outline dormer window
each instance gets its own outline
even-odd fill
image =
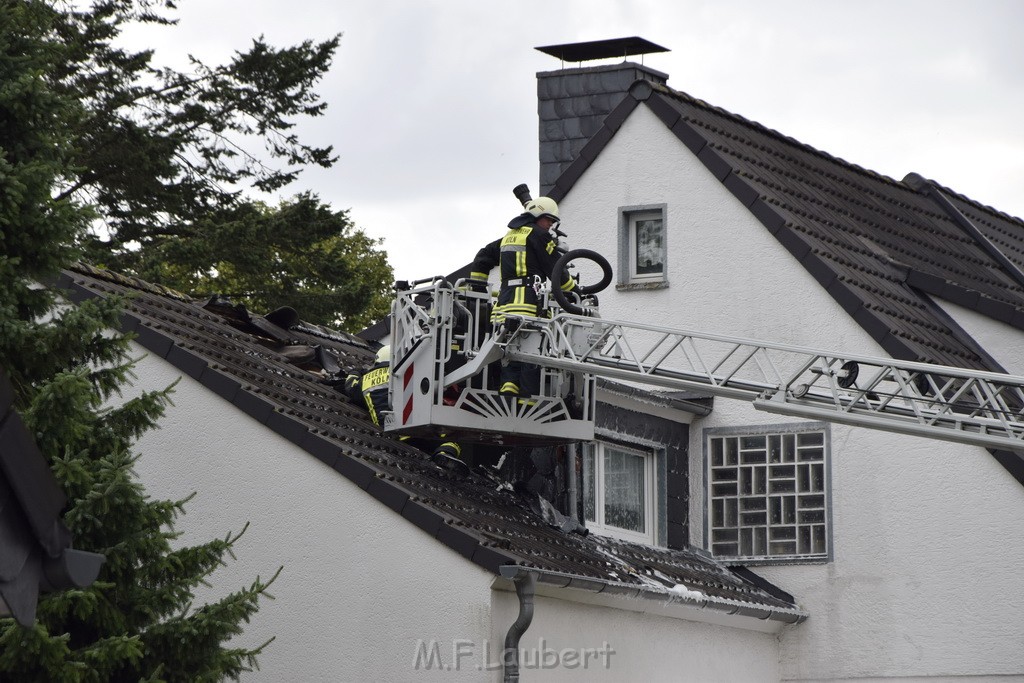
[[[649,451],[594,441],[583,449],[583,510],[587,528],[598,534],[655,546],[657,538],[655,454]]]

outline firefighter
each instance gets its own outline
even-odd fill
[[[366,407],[374,424],[381,428],[382,413],[390,411],[389,388],[391,351],[390,345],[384,345],[377,352],[374,364],[361,373],[347,375],[345,383],[346,394],[355,403]],[[459,458],[462,449],[457,442],[444,439],[444,434],[440,440],[402,435],[398,439],[432,455],[434,462],[443,465],[456,465],[464,469],[464,464]]]
[[[537,287],[544,279],[553,279],[553,268],[558,259],[555,237],[549,232],[560,222],[557,203],[551,198],[542,196],[528,201],[524,206],[525,211],[510,221],[506,235],[479,250],[471,268],[471,278],[486,281],[490,270],[496,266],[500,266],[500,287],[498,300],[491,317],[492,324],[500,325],[508,314],[537,316],[539,303]],[[526,398],[539,393],[539,367],[514,361],[502,368],[499,393],[508,396]],[[566,280],[556,284],[567,293],[576,290],[576,281],[566,273]]]

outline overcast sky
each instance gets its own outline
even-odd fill
[[[219,63],[260,35],[279,46],[343,34],[333,67],[318,89],[329,106],[325,117],[302,122],[298,131],[312,145],[333,145],[340,159],[332,170],[309,170],[283,196],[310,189],[336,209],[349,209],[356,224],[372,236],[382,238],[398,280],[448,273],[470,261],[478,248],[496,237],[518,209],[510,188],[524,181],[537,193],[536,72],[560,69],[560,62],[533,49],[538,46],[639,35],[672,51],[643,57],[644,63],[669,75],[668,85],[863,167],[900,180],[911,170],[1006,213],[1024,217],[1024,39],[1024,3],[1016,0],[619,0],[179,0],[180,25],[131,36],[157,49],[157,63],[176,63],[185,52]],[[582,229],[563,215],[566,230]]]

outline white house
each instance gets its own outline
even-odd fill
[[[580,67],[539,73],[541,193],[556,198],[574,246],[597,250],[617,265],[616,286],[600,294],[602,316],[815,348],[1024,374],[1024,223],[911,173],[900,182],[866,170],[668,87],[666,74],[627,61],[608,66]],[[743,564],[792,594],[809,619],[780,633],[780,680],[991,680],[1024,676],[1024,609],[1019,569],[1024,561],[1024,468],[1021,454],[825,423],[811,423],[756,411],[745,403],[718,399],[709,415],[695,417],[689,429],[689,541],[724,563]],[[623,52],[624,44],[644,53],[644,41],[624,40],[543,48],[569,62]]]

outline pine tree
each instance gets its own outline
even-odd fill
[[[114,401],[132,371],[127,337],[109,334],[116,329],[121,301],[95,300],[72,306],[62,304],[59,292],[40,283],[53,282],[57,271],[77,257],[74,246],[95,214],[60,192],[75,175],[76,134],[87,114],[81,102],[52,86],[46,76],[65,64],[67,45],[59,39],[60,15],[52,3],[41,0],[0,0],[0,365],[9,373],[16,392],[16,407],[34,435],[70,501],[64,517],[79,549],[103,553],[107,560],[96,583],[86,588],[41,597],[34,628],[24,629],[10,619],[0,619],[0,681],[189,681],[233,678],[254,665],[263,648],[228,647],[228,642],[254,614],[271,581],[259,579],[214,603],[193,607],[193,590],[230,556],[237,534],[192,547],[175,548],[173,523],[187,501],[151,501],[134,473],[133,442],[155,424],[169,402],[171,388]]]

